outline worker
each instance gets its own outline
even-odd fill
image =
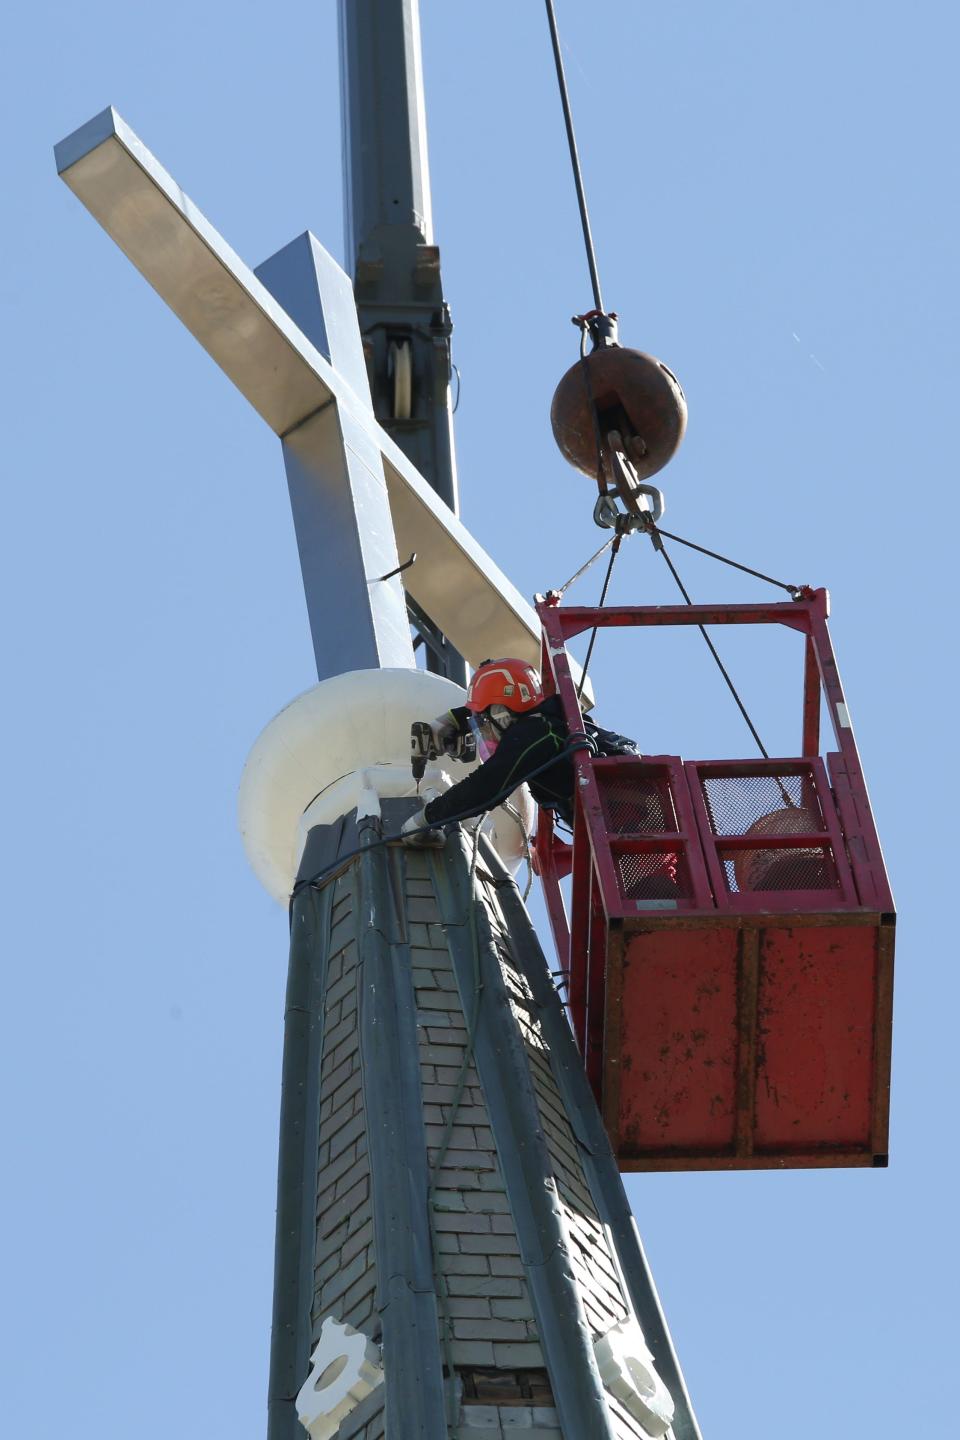
[[[525,661],[509,658],[483,661],[471,679],[465,706],[449,711],[431,724],[437,751],[456,754],[459,737],[474,720],[479,727],[481,738],[492,752],[478,768],[409,818],[402,827],[401,837],[412,844],[427,843],[439,825],[483,813],[502,801],[529,778],[532,796],[541,806],[553,810],[568,826],[572,826],[575,775],[565,715],[558,695],[545,697],[538,672]],[[598,754],[637,754],[635,743],[584,720],[585,732]]]

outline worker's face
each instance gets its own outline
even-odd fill
[[[474,717],[479,737],[479,747],[482,758],[487,760],[494,753],[503,733],[494,722],[489,710],[477,713]]]

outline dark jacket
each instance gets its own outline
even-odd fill
[[[570,825],[573,817],[574,768],[571,755],[564,752],[569,735],[559,696],[549,696],[533,709],[519,716],[506,730],[493,755],[473,772],[425,807],[424,815],[430,825],[443,825],[454,817],[463,818],[481,813],[502,801],[542,766],[547,766],[530,781],[530,791],[538,804],[554,810]],[[585,722],[588,733],[596,728]],[[452,712],[459,721],[460,712]]]

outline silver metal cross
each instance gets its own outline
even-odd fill
[[[251,272],[111,106],[54,147],[59,174],[281,439],[319,679],[352,669],[415,665],[403,588],[473,666],[491,655],[514,655],[539,664],[539,625],[534,611],[392,440],[374,417],[351,280],[309,231]],[[399,576],[391,573],[414,552],[418,559]]]

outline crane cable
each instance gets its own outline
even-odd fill
[[[561,51],[553,0],[545,0],[556,70],[577,196],[595,309],[605,314],[585,193]]]
[[[605,314],[594,246],[553,0],[545,0],[556,71],[591,283],[595,310]],[[693,603],[663,542],[665,537],[781,588],[797,598],[800,593],[798,589],[668,532],[660,531],[651,519],[645,527],[656,549],[660,551],[686,603]],[[588,330],[585,317],[573,317],[581,327],[581,357],[589,409],[594,423],[598,466],[597,481],[601,493],[605,493],[603,439],[586,361],[586,343]],[[769,754],[731,678],[703,624],[698,624],[698,628],[763,758],[769,760]],[[604,607],[614,564],[621,545],[624,532],[619,530],[614,538],[602,547],[564,586],[561,594],[611,545],[611,554],[598,608]],[[582,697],[597,634],[596,625],[592,631],[577,693],[578,702]]]

